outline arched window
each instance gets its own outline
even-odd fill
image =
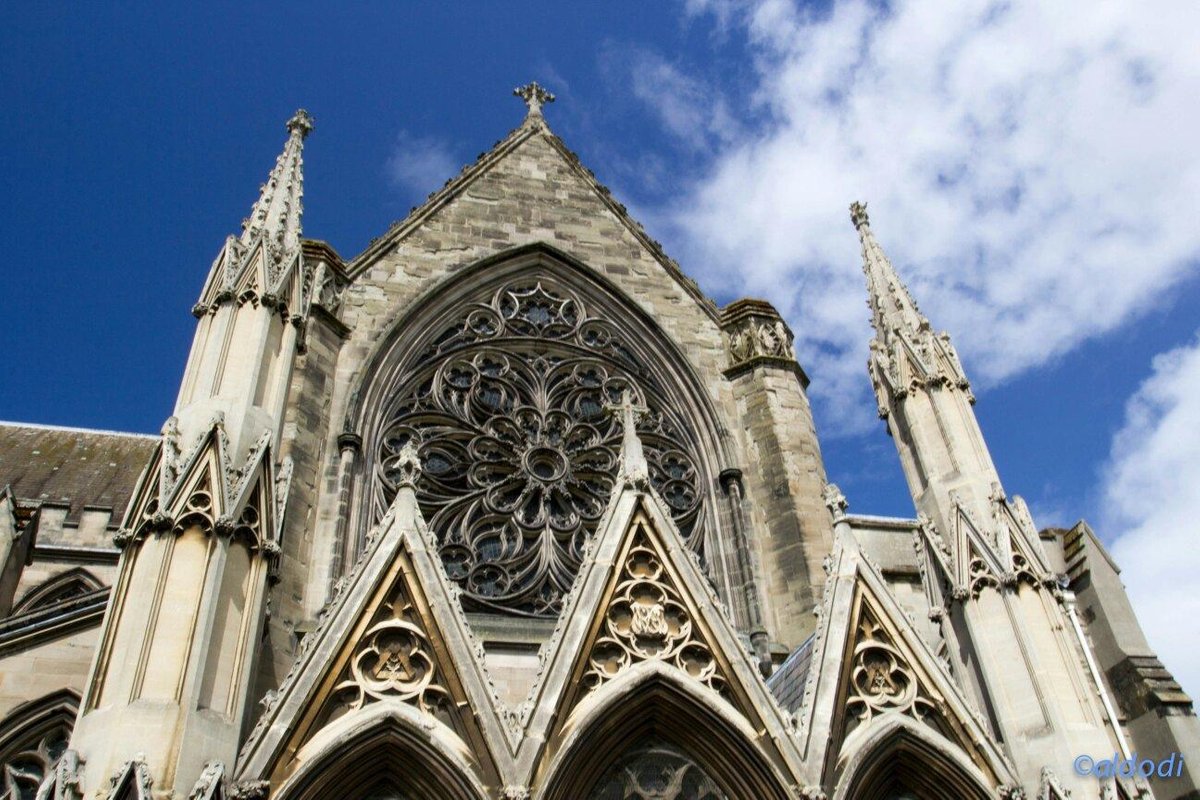
[[[53,576],[38,586],[28,591],[13,608],[12,615],[26,613],[86,594],[102,587],[101,582],[92,574],[81,568],[75,568]]]
[[[656,735],[649,735],[637,741],[613,763],[597,783],[588,800],[730,800],[727,796],[701,766],[682,750]]]
[[[651,483],[665,500],[686,543],[701,556],[711,524],[710,473],[692,416],[678,400],[678,379],[661,367],[666,349],[633,326],[621,323],[591,295],[545,269],[522,271],[458,300],[406,342],[368,445],[371,468],[371,522],[381,518],[397,489],[399,450],[414,439],[424,468],[415,490],[422,514],[437,537],[446,572],[462,589],[469,608],[538,616],[556,616],[581,564],[583,548],[606,507],[616,481],[622,426],[605,408],[619,402],[627,391],[642,410],[637,428],[648,461]]]
[[[392,706],[380,703],[333,734],[311,740],[299,752],[289,766],[290,774],[271,794],[272,800],[325,800],[329,798],[353,798],[357,800],[483,800],[487,792],[476,774],[478,762],[455,743],[423,727],[422,714],[409,706]]]
[[[77,713],[79,696],[70,690],[63,690],[19,706],[0,722],[0,800],[33,800],[42,781],[66,749]]]
[[[838,783],[837,800],[983,800],[995,796],[988,787],[995,781],[986,775],[959,749],[922,726],[896,715],[885,728],[863,743],[863,748],[849,759]]]

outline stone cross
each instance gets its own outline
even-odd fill
[[[528,108],[528,117],[542,117],[542,105],[554,102],[555,96],[535,81],[514,89],[512,94],[522,98]]]
[[[619,415],[623,431],[620,472],[627,480],[648,479],[648,468],[640,439],[637,434],[636,427],[637,421],[650,410],[644,406],[635,405],[631,389],[627,388],[623,391],[621,402],[616,404],[609,403],[605,404],[605,409],[609,414]]]

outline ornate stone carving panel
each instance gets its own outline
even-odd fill
[[[590,315],[582,301],[567,289],[546,282],[525,280],[505,285],[484,302],[470,303],[415,360],[402,380],[375,446],[374,520],[382,516],[401,479],[400,452],[409,441],[416,441],[424,472],[415,487],[422,512],[437,537],[443,563],[471,606],[539,616],[556,616],[580,566],[583,546],[604,511],[615,482],[622,429],[604,410],[628,389],[636,403],[650,409],[637,424],[654,486],[666,501],[689,546],[700,553],[704,539],[706,486],[699,469],[690,428],[668,403],[660,383],[612,322]]]
[[[438,668],[433,646],[418,614],[400,580],[373,617],[351,653],[320,713],[314,730],[321,728],[337,717],[375,701],[391,699],[408,703],[437,718],[463,736],[460,721],[454,710],[454,701]]]
[[[725,692],[726,683],[719,671],[712,650],[694,626],[692,617],[657,553],[650,545],[645,531],[639,528],[620,570],[620,578],[609,601],[600,633],[592,647],[582,681],[584,688],[591,691],[633,664],[648,660],[659,660],[673,665],[718,692]]]

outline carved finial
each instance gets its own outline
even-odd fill
[[[535,81],[514,89],[513,94],[523,99],[528,108],[527,117],[542,117],[542,105],[554,102],[555,96]]]
[[[836,485],[832,483],[827,483],[823,491],[823,499],[833,518],[834,524],[845,518],[848,507],[848,503],[844,495]]]
[[[648,469],[641,442],[636,431],[637,420],[649,411],[646,407],[635,405],[631,388],[623,390],[621,403],[615,404],[605,404],[605,410],[611,414],[619,414],[623,432],[623,441],[621,455],[621,473],[628,480],[647,479]]]
[[[311,115],[304,109],[298,109],[286,124],[287,130],[291,133],[299,132],[301,139],[305,137],[313,130],[315,121]]]
[[[395,466],[400,476],[396,486],[415,488],[416,483],[420,476],[422,471],[417,445],[415,438],[409,438],[401,449]]]
[[[851,203],[850,207],[851,219],[856,228],[869,224],[866,204],[856,201]]]

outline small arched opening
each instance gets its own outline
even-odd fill
[[[754,728],[719,695],[655,662],[639,665],[586,699],[568,720],[556,752],[541,771],[546,775],[535,795],[540,800],[780,800],[790,797],[777,759],[764,752]]]
[[[419,712],[402,704],[376,703],[362,713],[343,718],[306,744],[297,755],[298,769],[282,783],[276,796],[281,800],[321,800],[332,797],[359,798],[363,800],[423,800],[428,797],[443,800],[484,800],[486,794],[458,740],[448,730],[442,731],[424,724]]]
[[[995,796],[984,773],[951,743],[923,729],[903,716],[898,715],[862,741],[840,771],[834,800],[989,800]]]

